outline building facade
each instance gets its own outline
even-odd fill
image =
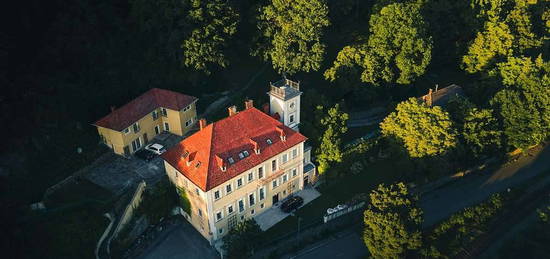
[[[294,106],[292,111],[296,112],[294,122],[288,126],[271,114],[267,114],[253,107],[252,101],[247,101],[245,110],[238,112],[234,106],[229,108],[229,117],[207,125],[206,120],[200,120],[200,130],[187,138],[169,150],[162,156],[165,161],[166,173],[179,192],[184,192],[192,205],[189,213],[183,213],[186,219],[212,244],[224,236],[234,226],[239,222],[257,216],[294,193],[300,191],[313,180],[307,173],[315,172],[315,168],[309,158],[309,148],[304,145],[307,138],[289,126],[296,126],[299,119],[299,109]],[[281,109],[279,115],[292,114],[289,110]],[[279,100],[272,99],[270,105],[279,105]],[[294,101],[299,103],[299,94]],[[311,171],[306,173],[304,169]]]
[[[197,121],[196,106],[197,98],[168,90],[153,88],[125,105],[117,109],[112,109],[111,113],[97,121],[94,124],[97,128],[101,141],[116,153],[122,155],[129,155],[143,147],[154,137],[163,132],[168,132],[182,136],[190,130]]]

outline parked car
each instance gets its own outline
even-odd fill
[[[152,151],[151,151],[147,149],[141,149],[137,151],[133,154],[137,157],[144,160],[149,161],[156,157],[158,155]]]
[[[145,149],[153,152],[158,155],[161,155],[162,153],[166,152],[166,150],[164,146],[160,144],[156,143],[152,144],[150,144],[145,147]]]
[[[283,212],[288,213],[296,209],[302,205],[303,203],[303,198],[299,196],[293,196],[288,199],[281,204],[281,207],[280,207]]]

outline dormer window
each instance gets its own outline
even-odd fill
[[[195,168],[199,168],[201,164],[200,160],[199,163],[198,161],[196,165]]]
[[[266,141],[267,144],[270,145],[273,143],[271,139],[268,138]]]
[[[229,157],[228,160],[229,163],[232,164],[235,162],[233,158],[231,157]]]
[[[243,152],[242,152],[238,154],[240,160],[241,158],[241,160],[246,156],[244,156]]]
[[[187,152],[186,150],[181,156],[183,157],[181,158],[186,158],[189,154],[188,150]]]
[[[249,152],[245,150],[241,153],[243,153],[244,157],[248,157],[249,156]]]

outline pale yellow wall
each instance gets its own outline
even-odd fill
[[[111,129],[100,127],[98,125],[97,129],[101,139],[102,135],[103,137],[106,145],[112,149],[115,153],[120,154],[124,154],[123,150],[124,144],[122,133]]]
[[[123,155],[125,146],[129,147],[131,153],[135,152],[132,147],[132,141],[140,137],[142,146],[146,145],[144,137],[145,132],[149,143],[157,134],[155,132],[155,126],[160,126],[160,132],[164,132],[164,122],[168,122],[169,126],[169,131],[174,134],[182,136],[193,126],[185,127],[185,121],[189,118],[196,118],[196,101],[189,105],[191,107],[183,113],[183,109],[180,111],[176,111],[167,109],[167,117],[162,116],[161,108],[156,109],[158,116],[157,120],[153,120],[152,111],[137,121],[139,123],[140,129],[137,133],[133,131],[133,124],[128,127],[130,129],[129,133],[125,133],[97,126],[99,134],[104,136],[108,146],[112,148],[115,153]],[[195,123],[195,119],[192,121]]]
[[[191,204],[191,214],[186,218],[199,232],[205,238],[210,241],[212,240],[212,235],[210,235],[209,215],[206,200],[206,193],[201,190],[173,167],[165,161],[166,172],[171,182],[176,186],[185,190],[188,198]],[[201,210],[203,216],[199,216],[199,209]],[[197,189],[199,193],[197,196]]]
[[[192,205],[192,212],[188,220],[208,241],[212,242],[222,237],[228,233],[228,221],[230,217],[236,216],[236,222],[240,222],[242,215],[246,219],[256,216],[263,212],[272,206],[272,196],[279,192],[279,201],[283,200],[292,193],[296,192],[303,189],[303,142],[269,159],[257,166],[244,172],[221,185],[207,192],[201,190],[169,164],[165,161],[166,172],[172,182],[179,187],[184,187],[188,192],[188,197]],[[275,189],[272,186],[273,179],[266,181],[272,174],[279,174],[276,178],[279,183]],[[238,202],[241,198],[245,201],[245,210],[239,213]],[[263,200],[259,200],[259,188],[265,187],[266,194]],[[250,206],[248,194],[255,193],[255,205]],[[277,159],[277,171],[271,171],[271,161]],[[264,175],[262,179],[258,179],[258,168],[264,167]],[[216,212],[223,210],[223,218],[217,222],[216,218]],[[227,208],[232,203],[235,211],[230,215],[228,215]],[[288,161],[282,165],[282,157],[284,153],[288,154]],[[226,185],[232,184],[232,192],[226,194]],[[243,184],[239,189],[237,186],[237,179],[243,178]],[[248,173],[253,172],[254,177],[252,181],[248,182]],[[214,191],[220,191],[220,198],[216,200],[214,197]],[[297,148],[297,156],[292,159],[292,150]],[[283,174],[287,174],[288,180],[284,183],[282,183]],[[297,170],[296,176],[292,178],[292,168]],[[199,207],[203,213],[203,217],[198,217],[198,211]],[[219,233],[218,229],[223,229],[223,234]],[[196,195],[196,190],[199,190],[200,195]],[[252,216],[251,212],[252,210],[256,211]],[[264,204],[264,208],[261,208],[261,204]],[[251,156],[256,154],[250,153]],[[294,188],[290,187],[294,184]]]
[[[220,238],[228,233],[228,222],[231,217],[236,216],[236,222],[240,222],[243,215],[245,219],[257,216],[272,206],[272,196],[279,193],[279,201],[281,201],[292,193],[296,192],[303,189],[303,142],[254,167],[229,181],[207,192],[208,199],[212,204],[209,217],[213,221],[214,228],[212,230],[215,240]],[[274,180],[264,181],[275,173],[280,173],[280,169],[285,172],[277,177],[279,183],[276,188],[271,187]],[[241,214],[238,207],[238,202],[241,198],[245,201],[245,209]],[[266,194],[264,200],[259,200],[259,188],[265,187]],[[271,172],[271,161],[276,158],[278,163],[276,172]],[[255,205],[250,206],[248,195],[255,192]],[[258,168],[263,166],[264,170],[264,177],[258,180]],[[282,154],[288,153],[289,161],[282,165]],[[226,191],[226,185],[232,183],[233,191],[227,195]],[[217,222],[216,218],[216,212],[223,211],[223,218]],[[242,177],[243,181],[243,186],[237,190],[237,179]],[[234,212],[230,215],[228,215],[227,207],[232,204],[234,208]],[[253,182],[248,182],[248,174],[253,171],[254,177]],[[217,200],[214,199],[214,194],[218,189],[222,197]],[[298,147],[297,158],[292,158],[292,150]],[[282,183],[283,174],[287,174],[288,178],[287,182]],[[291,171],[294,167],[297,171],[297,175],[292,177]],[[219,229],[223,229],[223,233],[219,234]],[[264,204],[264,208],[261,208],[261,204]],[[254,209],[254,215],[250,214]]]

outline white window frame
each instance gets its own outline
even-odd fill
[[[157,120],[159,118],[158,113],[155,109],[151,114],[152,114],[152,116],[153,120]]]
[[[230,215],[236,212],[235,211],[233,204],[229,204],[227,207],[227,215]],[[230,213],[230,207],[232,211]]]
[[[130,127],[128,127],[124,129],[123,132],[125,135],[129,134],[130,132]]]
[[[293,159],[297,157],[298,153],[298,148],[296,148],[292,150],[292,157]]]
[[[256,198],[256,193],[254,192],[250,193],[249,192],[247,199],[248,197],[249,207],[255,206],[254,205],[257,203]],[[252,200],[249,198],[252,197]]]
[[[276,179],[272,181],[272,189],[274,189],[278,187],[279,186],[278,181],[278,179]]]
[[[215,190],[214,193],[214,200],[219,200],[221,198],[221,194],[220,190]],[[216,197],[217,196],[219,197]]]
[[[161,108],[161,114],[163,117],[167,117],[167,109],[162,107]]]
[[[282,179],[282,183],[286,183],[288,180],[288,176],[286,172],[284,175],[283,173]]]
[[[246,203],[244,199],[242,198],[238,200],[237,205],[239,213],[244,213],[242,212],[246,211]],[[241,202],[243,206],[242,207],[242,211],[240,205],[240,204]]]
[[[170,129],[169,123],[168,122],[164,122],[164,129],[165,131],[169,131]]]
[[[155,134],[157,135],[161,133],[162,133],[160,127],[160,125],[155,125]]]
[[[297,168],[293,168],[291,171],[292,173],[292,177],[296,177],[297,175]]]
[[[257,200],[262,201],[266,198],[266,187],[264,186],[260,188],[259,189],[258,193],[259,199]],[[263,192],[263,197],[262,197],[261,193],[262,195],[262,190]]]
[[[237,179],[236,182],[236,189],[238,189],[244,186],[244,182],[242,177],[241,177]],[[241,184],[239,186],[239,182],[240,180]]]
[[[282,159],[282,164],[284,164],[288,162],[290,160],[288,159],[289,157],[287,153],[283,153],[285,154],[282,154],[281,161]]]
[[[263,166],[260,166],[258,169],[258,179],[261,179],[265,177],[265,171]],[[260,173],[261,170],[261,175]]]
[[[277,159],[275,159],[271,161],[271,171],[273,172],[277,171]]]
[[[254,181],[254,171],[252,171],[248,173],[247,176],[247,180],[249,183],[253,181]]]
[[[233,187],[231,183],[230,183],[225,186],[225,190],[226,194],[228,194],[232,193],[233,189]],[[230,189],[228,192],[227,187],[231,188]]]
[[[294,123],[295,121],[295,115],[293,114],[292,113],[289,117],[289,123]]]
[[[224,217],[223,212],[223,210],[219,210],[221,211],[217,211],[215,215],[216,222],[217,222],[221,221]],[[221,215],[219,218],[218,215]]]
[[[140,127],[139,122],[135,122],[132,126],[132,128],[134,132],[135,133],[139,132],[141,128]],[[137,131],[136,129],[137,127]]]

